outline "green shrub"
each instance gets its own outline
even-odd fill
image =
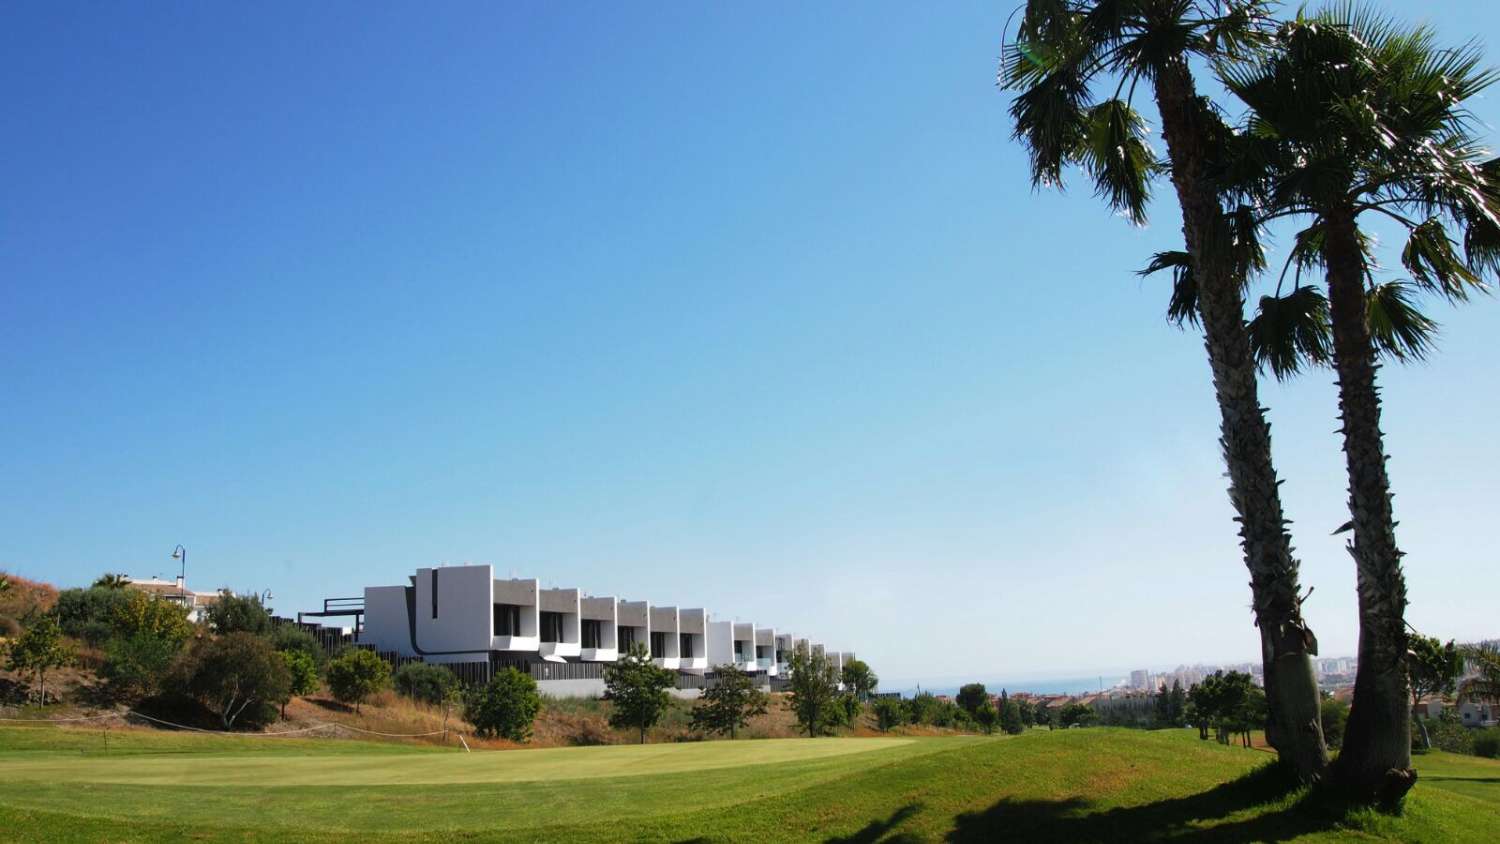
[[[442,704],[457,686],[457,677],[449,670],[439,665],[417,662],[413,662],[402,666],[395,671],[392,678],[395,690],[400,694],[413,700],[435,706]]]
[[[465,717],[475,728],[477,734],[486,737],[500,737],[519,742],[523,742],[529,739],[534,721],[541,705],[536,682],[530,675],[508,667],[494,676],[488,684],[472,688],[465,700]]]
[[[877,728],[883,731],[887,731],[905,722],[905,711],[900,700],[895,698],[886,698],[882,697],[875,700],[872,705],[872,710],[875,716]]]
[[[1320,707],[1320,717],[1326,743],[1330,750],[1335,750],[1341,747],[1350,708],[1347,703],[1331,698],[1322,701]]]
[[[263,638],[242,631],[202,641],[173,666],[175,685],[218,715],[224,728],[251,727],[275,721],[278,705],[290,696],[292,678],[283,657]]]
[[[1493,727],[1474,732],[1472,740],[1473,751],[1475,755],[1487,758],[1493,758],[1500,757],[1500,727]]]
[[[223,634],[242,632],[263,636],[271,634],[273,622],[258,594],[237,595],[226,589],[220,592],[216,601],[208,606],[205,613],[208,624],[216,633]]]
[[[373,651],[351,647],[329,663],[327,670],[327,682],[335,698],[341,702],[354,705],[356,712],[360,711],[360,704],[372,695],[386,688],[390,680],[390,666]]]
[[[105,649],[105,660],[102,673],[109,682],[113,693],[126,698],[151,697],[160,690],[174,659],[181,650],[181,643],[169,637],[146,631],[111,639]]]
[[[82,640],[88,644],[97,647],[102,645],[113,636],[118,608],[128,600],[129,596],[125,590],[105,587],[64,589],[59,595],[55,610],[61,629],[65,634]]]
[[[302,629],[290,624],[284,624],[274,629],[270,636],[273,647],[279,652],[298,652],[306,654],[314,663],[320,672],[324,669],[328,661],[327,655],[320,643],[313,635]]]
[[[1425,722],[1433,748],[1449,752],[1473,755],[1474,751],[1474,731],[1462,725],[1450,711],[1445,711],[1442,717],[1436,720],[1429,719]]]

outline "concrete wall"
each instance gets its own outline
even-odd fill
[[[378,651],[398,653],[402,656],[411,657],[417,655],[410,645],[410,631],[405,593],[407,587],[400,586],[366,587],[364,591],[365,614],[359,642],[373,645]]]
[[[708,627],[708,662],[714,668],[723,665],[734,664],[732,648],[733,634],[733,623],[729,621],[712,621]]]
[[[739,648],[739,657],[736,661],[736,665],[742,670],[749,671],[756,671],[754,626],[750,623],[737,623],[733,625],[733,633],[734,645]]]
[[[489,564],[418,569],[414,581],[415,648],[418,652],[483,659],[490,648],[492,621],[491,590],[492,572]]]

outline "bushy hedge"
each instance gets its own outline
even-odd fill
[[[398,693],[413,700],[431,705],[441,705],[454,691],[458,685],[456,676],[449,670],[439,665],[419,662],[414,662],[402,666],[396,670],[393,676],[393,686]]]

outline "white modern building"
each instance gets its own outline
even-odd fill
[[[357,641],[387,655],[450,665],[462,677],[483,679],[499,668],[512,667],[531,672],[543,692],[563,696],[591,696],[603,693],[603,664],[618,660],[635,645],[645,646],[655,665],[678,672],[678,695],[693,696],[713,680],[715,668],[730,664],[767,682],[788,675],[792,652],[798,647],[823,655],[823,645],[747,622],[715,621],[708,610],[590,595],[577,588],[542,588],[537,578],[495,578],[492,565],[483,564],[419,568],[403,585],[365,587],[363,601],[363,625]],[[840,668],[853,653],[829,653],[827,658]]]

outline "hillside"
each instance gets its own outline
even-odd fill
[[[399,840],[421,835],[491,841],[530,840],[958,841],[1283,840],[1484,841],[1500,826],[1500,762],[1434,753],[1418,757],[1422,778],[1401,817],[1340,813],[1297,792],[1286,793],[1257,772],[1269,757],[1263,752],[1196,741],[1191,731],[1149,732],[1106,729],[1036,731],[1014,738],[940,737],[745,741],[532,750],[500,754],[383,743],[162,734],[131,731],[108,739],[100,731],[46,728],[0,729],[0,825],[16,840]]]

